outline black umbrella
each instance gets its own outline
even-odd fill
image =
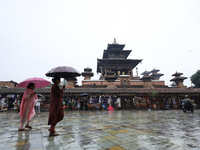
[[[83,94],[80,95],[82,96],[88,96],[88,94],[87,93],[83,93]]]
[[[73,68],[69,66],[58,66],[60,67],[56,67],[47,72],[45,75],[50,77],[54,77],[67,78],[71,78],[82,75],[80,73],[80,72]]]

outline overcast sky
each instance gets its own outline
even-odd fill
[[[137,66],[140,74],[146,70],[150,72],[153,68],[158,69],[165,75],[160,78],[169,86],[172,82],[168,81],[173,78],[171,75],[176,72],[182,72],[184,76],[189,78],[183,83],[188,86],[191,86],[190,77],[199,69],[200,47],[200,8],[200,0],[117,0],[34,0],[30,1],[26,0],[0,0],[0,52],[1,56],[0,63],[0,81],[12,81],[20,82],[29,77],[41,77],[50,81],[52,79],[45,76],[45,73],[51,69],[58,66],[70,66],[82,73],[85,67],[90,67],[94,73],[93,81],[99,79],[100,74],[96,74],[97,62],[97,58],[102,58],[104,49],[116,39],[119,44],[126,44],[124,50],[133,50],[128,59],[143,59],[142,63]],[[78,82],[80,86],[84,77],[78,77]],[[132,74],[136,75],[136,70],[134,69]]]

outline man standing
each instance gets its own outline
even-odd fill
[[[53,83],[54,83],[51,88],[51,98],[50,103],[49,116],[48,125],[51,125],[50,129],[50,133],[49,136],[56,136],[60,135],[55,131],[55,128],[56,124],[62,120],[63,120],[64,116],[64,113],[62,103],[63,92],[65,88],[65,85],[64,85],[61,90],[59,86],[58,86],[60,83],[60,78],[58,77],[54,77],[54,79],[52,79]]]
[[[82,112],[83,108],[84,101],[83,97],[81,97],[80,102],[80,109]]]

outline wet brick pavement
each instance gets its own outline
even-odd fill
[[[149,111],[146,110],[119,110],[114,112],[102,111],[81,111],[83,112],[75,111],[65,111],[65,115],[64,120],[57,124],[56,130],[60,135],[56,137],[49,137],[49,126],[47,125],[48,117],[48,112],[42,112],[34,117],[31,122],[33,129],[28,131],[18,132],[19,122],[20,118],[17,112],[13,111],[0,113],[0,150],[75,150],[103,150],[101,149],[110,150],[164,150],[195,150],[200,149],[200,110],[195,110],[194,113],[188,112],[184,113],[180,110]]]

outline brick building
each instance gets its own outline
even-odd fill
[[[0,88],[16,88],[16,86],[18,83],[11,80],[12,81],[0,81]]]

